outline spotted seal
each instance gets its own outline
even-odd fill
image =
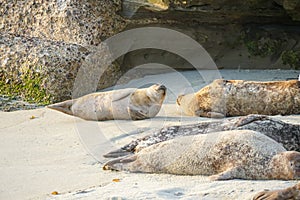
[[[228,80],[218,79],[195,93],[177,96],[177,104],[186,115],[206,117],[242,116],[250,114],[275,115],[282,114],[280,115],[296,114],[300,114],[300,91],[297,80],[261,82],[238,80]]]
[[[294,186],[279,190],[264,191],[260,192],[253,197],[253,200],[300,200],[300,182],[294,185]]]
[[[153,145],[143,149],[136,154],[111,160],[104,164],[103,169],[108,170],[121,170],[133,172],[158,173],[166,173],[182,175],[210,175],[210,179],[215,180],[242,179],[278,179],[287,180],[300,178],[300,153],[295,151],[287,151],[278,143],[261,133],[249,130],[233,130],[201,135],[189,136],[180,137]]]
[[[105,120],[119,119],[126,120],[126,119],[139,120],[149,118],[156,116],[160,109],[166,94],[166,86],[159,84],[155,84],[150,87],[141,89],[134,88],[130,88],[111,91],[94,93],[83,96],[73,100],[70,100],[55,104],[47,106],[48,108],[60,111],[67,114],[76,116],[86,120],[96,120],[100,121]]]
[[[191,135],[206,134],[214,132],[224,131],[231,130],[250,130],[257,131],[271,138],[277,142],[283,145],[286,150],[292,151],[292,150],[300,152],[300,124],[294,124],[275,119],[271,117],[262,115],[249,115],[245,116],[238,117],[232,118],[228,118],[207,122],[201,122],[194,124],[185,125],[177,126],[170,126],[159,129],[150,130],[145,134],[146,136],[136,139],[125,145],[119,149],[110,152],[104,155],[104,157],[109,158],[114,158],[130,154],[135,153],[146,147],[153,145],[157,143],[169,140],[178,137]]]

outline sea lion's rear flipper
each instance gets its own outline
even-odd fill
[[[124,170],[133,171],[129,169],[126,165],[129,163],[134,162],[137,158],[136,154],[131,156],[127,156],[119,158],[109,161],[108,162],[104,164],[103,169],[104,170],[112,170],[119,171]]]
[[[71,115],[73,115],[73,113],[71,109],[71,107],[73,104],[73,100],[68,100],[66,101],[50,105],[49,105],[46,107],[54,110],[55,110]]]
[[[104,155],[103,156],[103,157],[108,158],[117,158],[127,156],[132,154],[131,152],[121,149],[117,149],[119,150],[112,151]]]

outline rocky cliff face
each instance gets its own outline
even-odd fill
[[[300,48],[299,44],[300,22],[299,18],[300,8],[300,0],[283,0],[278,1],[268,0],[264,1],[260,0],[233,1],[229,0],[219,0],[215,1],[207,0],[194,0],[186,1],[180,0],[161,1],[141,0],[136,1],[127,0],[122,12],[125,18],[129,16],[132,24],[151,19],[151,25],[168,27],[184,33],[190,36],[201,44],[209,53],[219,67],[228,68],[245,68],[249,69],[258,68],[298,68],[300,65]],[[155,50],[148,51],[138,51],[130,53],[126,56],[124,66],[135,66],[143,63],[160,61],[168,65],[178,68],[191,68],[190,65],[174,55],[167,53],[163,54],[159,51]],[[163,9],[159,11],[154,11],[150,3],[154,4],[157,3],[164,4]]]
[[[165,27],[177,30],[188,35],[200,43],[209,53],[219,67],[228,68],[300,68],[300,0],[246,0],[242,1],[222,0],[105,0],[98,1],[90,0],[77,1],[73,0],[53,0],[47,1],[39,0],[17,1],[5,0],[0,2],[0,82],[1,94],[8,94],[20,95],[28,100],[45,103],[60,101],[71,98],[75,80],[82,65],[90,65],[88,69],[92,69],[99,62],[106,63],[107,51],[99,49],[99,44],[106,39],[124,30],[138,27],[151,26]],[[145,63],[154,62],[165,64],[178,69],[189,69],[194,67],[177,55],[157,49],[144,49],[128,53],[110,66],[99,79],[96,89],[104,88],[115,84],[123,73],[134,67]],[[88,62],[94,56],[98,57],[92,62]],[[79,94],[92,92],[88,89]]]

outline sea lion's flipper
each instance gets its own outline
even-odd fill
[[[119,150],[115,150],[108,153],[104,155],[103,156],[103,157],[108,158],[115,158],[127,156],[132,154],[131,152],[121,149],[117,149]]]
[[[125,89],[113,91],[112,98],[112,102],[118,101],[128,97],[129,96],[137,89],[135,88],[129,88]]]
[[[213,181],[220,180],[228,180],[236,178],[240,178],[238,177],[237,176],[238,172],[242,170],[241,169],[240,167],[232,167],[234,168],[230,168],[225,171],[215,175],[210,176],[209,179]]]
[[[278,199],[278,196],[276,192],[274,191],[265,190],[265,191],[260,192],[253,197],[253,200],[273,200]]]
[[[236,127],[241,127],[256,121],[261,121],[269,119],[269,117],[265,115],[253,114],[251,114],[246,116],[240,117],[240,119],[236,122],[235,126],[236,124]]]
[[[300,197],[300,182],[297,183],[297,184],[291,187],[286,188],[281,190],[267,190],[257,193],[253,198],[253,200],[276,200],[293,199],[299,199]]]
[[[143,113],[143,111],[139,109],[130,108],[129,112],[132,120],[140,120],[148,118],[147,114]]]
[[[46,107],[54,110],[55,110],[71,115],[73,115],[73,113],[71,109],[71,108],[73,104],[73,100],[68,100],[66,101],[50,105],[49,105]]]
[[[131,156],[127,156],[111,160],[104,164],[103,169],[104,170],[108,170],[123,171],[121,170],[129,171],[129,170],[125,165],[129,163],[134,162],[137,158],[136,154]]]
[[[213,118],[225,118],[225,115],[223,113],[215,112],[208,112],[207,115],[208,117]]]

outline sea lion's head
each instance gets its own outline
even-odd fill
[[[160,84],[155,84],[151,86],[152,87],[147,88],[146,92],[148,97],[150,98],[152,102],[159,102],[157,103],[162,104],[164,100],[166,95],[166,91],[167,89],[164,85]]]
[[[273,176],[274,174],[274,178],[278,179],[293,180],[299,180],[300,178],[300,153],[296,151],[287,151],[278,154],[273,157],[271,167],[275,170]]]
[[[139,89],[132,93],[130,100],[130,114],[132,119],[143,119],[153,117],[159,112],[162,104],[165,98],[167,89],[164,85],[160,84],[155,84],[147,88]]]
[[[196,104],[195,95],[194,93],[189,93],[191,94],[183,94],[178,96],[176,102],[178,106],[184,114],[192,116],[195,116],[195,108]]]

